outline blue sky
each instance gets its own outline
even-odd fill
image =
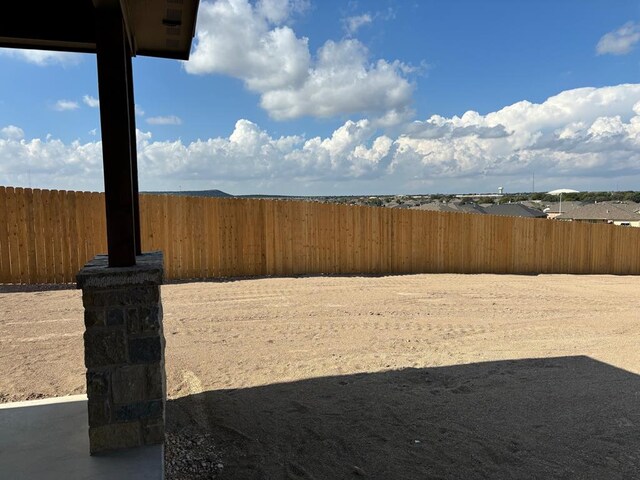
[[[328,194],[358,194],[493,191],[503,185],[506,191],[529,191],[534,171],[537,189],[640,189],[640,3],[636,1],[563,0],[513,1],[504,0],[400,1],[215,0],[201,2],[197,32],[190,62],[135,57],[134,70],[141,186],[145,190],[219,188],[233,193]],[[103,190],[95,57],[0,49],[0,184],[84,190]]]

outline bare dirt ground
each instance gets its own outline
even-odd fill
[[[639,277],[609,276],[413,275],[382,277],[326,277],[247,280],[169,285],[162,287],[169,401],[167,405],[168,432],[176,438],[198,439],[188,448],[198,461],[194,472],[168,464],[170,478],[275,479],[332,479],[355,478],[396,479],[640,479],[640,340]],[[82,306],[78,290],[6,292],[0,289],[0,402],[82,393],[84,389]],[[221,463],[199,462],[214,446]],[[171,457],[179,463],[181,452]]]

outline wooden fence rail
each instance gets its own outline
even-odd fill
[[[271,275],[326,274],[441,273],[559,273],[640,274],[640,229],[605,225],[471,214],[351,206],[294,201],[208,198],[142,194],[140,202],[143,251],[160,250],[164,252],[167,279],[176,279]],[[0,187],[0,283],[74,283],[76,271],[96,254],[106,252],[104,194],[96,193]]]

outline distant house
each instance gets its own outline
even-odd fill
[[[540,210],[542,209],[542,202],[539,200],[526,200],[517,202],[528,207]]]
[[[486,214],[486,210],[482,207],[474,203],[454,203],[453,208],[457,211],[465,213]]]
[[[538,218],[547,218],[546,214],[540,210],[529,207],[519,203],[507,203],[503,204],[499,204],[490,206],[485,208],[486,213],[490,215],[509,216],[515,217]]]
[[[632,201],[614,201],[610,202],[602,202],[602,204],[612,205],[616,207],[620,208],[632,213],[640,213],[640,204]]]
[[[542,210],[547,216],[548,218],[553,219],[560,215],[560,214],[569,212],[584,205],[584,203],[579,201],[567,201],[563,202],[555,202],[548,205]]]
[[[442,212],[457,212],[457,210],[448,203],[438,202],[431,202],[433,203],[428,203],[417,206],[411,209],[422,210]]]
[[[640,227],[640,213],[631,211],[626,207],[622,207],[618,204],[610,202],[601,203],[587,204],[557,216],[555,219],[565,221],[576,221],[592,223],[605,223],[626,226]]]
[[[451,202],[447,203],[441,202],[433,202],[411,207],[413,209],[443,212],[471,213],[480,214],[486,214],[484,208],[474,203],[461,203]]]

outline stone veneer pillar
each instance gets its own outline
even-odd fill
[[[107,255],[98,255],[77,274],[77,286],[83,290],[84,317],[86,329],[84,335],[87,388],[90,450],[91,454],[107,450],[163,443],[166,388],[164,357],[165,342],[163,334],[160,289],[163,279],[163,260],[161,251],[137,256],[137,265],[130,267],[108,267]]]

